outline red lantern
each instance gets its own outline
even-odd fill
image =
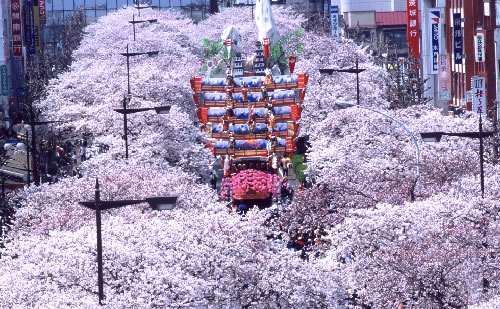
[[[269,38],[264,38],[263,41],[264,44],[264,48],[266,60],[269,59]]]
[[[290,74],[293,74],[296,61],[296,56],[290,56],[289,59],[289,64]]]

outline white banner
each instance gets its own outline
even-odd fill
[[[480,113],[484,115],[486,115],[486,106],[485,83],[485,77],[475,76],[472,77],[472,78],[473,112]]]
[[[478,62],[484,62],[485,60],[484,38],[484,34],[483,33],[479,33],[474,37],[475,55],[475,61]]]

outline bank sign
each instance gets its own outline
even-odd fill
[[[3,96],[7,96],[8,94],[8,72],[7,67],[6,65],[2,65],[1,67],[0,65],[0,69],[1,87],[1,93]]]
[[[431,53],[432,57],[431,66],[431,73],[436,74],[439,72],[439,63],[440,41],[440,17],[441,13],[440,10],[432,9],[429,12],[431,31]]]

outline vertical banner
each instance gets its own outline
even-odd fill
[[[440,42],[440,14],[441,14],[440,10],[430,9],[429,12],[431,31],[431,55],[432,59],[430,72],[433,74],[437,74],[439,70],[439,64]]]
[[[484,62],[485,60],[484,40],[484,34],[482,33],[477,33],[475,37],[474,36],[475,50],[475,61],[478,62]]]
[[[473,106],[473,112],[477,112],[476,113],[485,115],[486,113],[486,108],[485,85],[485,77],[476,76],[472,76],[472,84]]]
[[[0,66],[1,87],[1,95],[6,96],[8,95],[8,90],[9,86],[8,81],[8,73],[7,66],[5,65],[1,65],[3,66]]]
[[[229,39],[225,40],[224,45],[225,47],[226,45],[228,56],[228,58],[231,58],[230,53],[232,44],[232,40]]]
[[[270,46],[269,42],[270,44],[269,38],[264,38],[263,41],[265,55],[266,61],[269,59],[269,50]]]
[[[438,74],[439,80],[439,100],[442,102],[449,102],[451,98],[451,77],[450,58],[448,54],[439,54],[439,70]]]
[[[454,63],[457,64],[462,64],[463,54],[463,39],[462,22],[461,13],[454,13],[453,16],[453,45]]]
[[[339,36],[339,27],[338,23],[339,17],[339,11],[338,6],[331,6],[330,14],[331,20],[331,26],[332,36],[337,37]]]
[[[323,6],[324,17],[323,15],[324,30],[327,31],[329,18],[328,19],[329,9],[329,1],[327,0],[323,0],[324,8]]]
[[[26,3],[26,20],[25,24],[26,38],[26,43],[29,47],[29,53],[31,54],[35,54],[36,52],[35,36],[34,17],[34,5],[33,0],[27,0]]]
[[[45,25],[46,23],[46,0],[38,0],[39,14],[39,19],[40,17],[39,23]]]
[[[409,51],[409,55],[414,59],[420,59],[419,42],[419,34],[418,11],[418,0],[407,0],[407,34]]]
[[[23,51],[21,23],[21,11],[20,0],[11,0],[11,11],[12,35],[13,47],[12,45],[13,51],[13,55],[17,57],[23,57]]]
[[[38,0],[34,0],[33,5],[33,11],[34,21],[33,25],[34,35],[34,40],[36,51],[39,52],[40,50],[40,30],[39,15],[39,11]]]

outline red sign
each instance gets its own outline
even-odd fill
[[[40,20],[40,24],[46,24],[46,0],[38,0],[39,12]]]
[[[263,51],[265,51],[265,55],[266,59],[269,59],[269,38],[264,38],[263,41],[265,50]]]
[[[407,0],[407,33],[409,53],[414,60],[420,58],[419,49],[419,38],[418,7],[418,0]]]
[[[14,56],[22,57],[23,55],[22,43],[21,20],[21,11],[20,0],[11,0],[11,12],[12,30],[13,52]]]
[[[296,61],[296,56],[290,56],[289,59],[289,64],[290,74],[293,74]]]

